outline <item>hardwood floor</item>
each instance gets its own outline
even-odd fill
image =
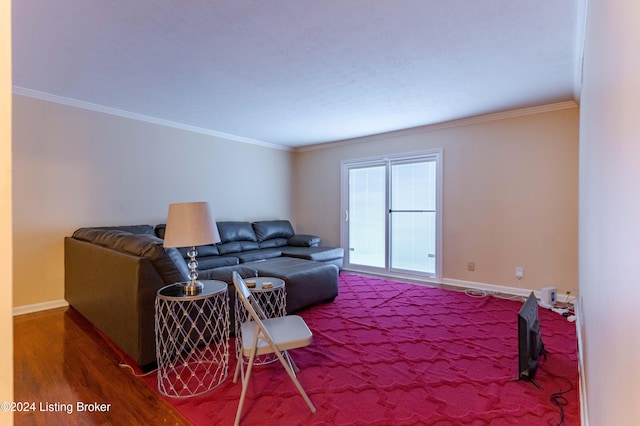
[[[14,424],[22,425],[189,425],[187,421],[139,378],[135,377],[130,370],[119,367],[120,359],[113,349],[100,337],[91,324],[72,308],[61,308],[14,317],[14,401],[25,404],[34,411],[14,413]],[[105,411],[78,411],[78,403],[103,404],[84,408],[97,408]]]

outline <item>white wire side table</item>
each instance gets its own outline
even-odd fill
[[[188,397],[202,394],[215,388],[225,380],[228,374],[229,356],[229,306],[227,284],[221,281],[202,280],[203,290],[200,294],[193,296],[183,295],[183,284],[172,284],[159,289],[155,301],[155,325],[156,351],[158,362],[158,388],[161,393],[170,397]]]
[[[247,278],[245,281],[249,287],[250,291],[268,318],[272,318],[282,316],[286,316],[286,293],[285,282],[281,279],[273,277],[258,277],[256,278]],[[241,324],[247,320],[248,314],[239,297],[235,297],[235,324],[236,346],[236,358],[239,359],[242,347]],[[274,362],[278,358],[273,354],[268,354],[255,357],[254,365],[259,365]],[[271,283],[271,287],[267,288],[263,287],[265,283]]]

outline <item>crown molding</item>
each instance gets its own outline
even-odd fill
[[[334,148],[340,146],[370,142],[421,133],[425,133],[450,128],[458,127],[511,118],[537,114],[554,111],[575,108],[579,105],[573,100],[560,102],[488,114],[475,116],[454,120],[383,133],[338,141],[311,145],[294,148],[293,152],[303,152]]]
[[[269,148],[292,152],[303,152],[334,148],[340,146],[363,143],[450,128],[464,126],[510,118],[560,110],[574,108],[579,105],[572,100],[549,104],[506,111],[464,118],[405,129],[337,141],[316,144],[297,147],[286,146],[194,126],[119,109],[47,93],[14,85],[12,89],[14,94],[33,98],[78,108],[169,127],[201,134],[238,142],[261,146]]]
[[[574,73],[573,84],[574,98],[578,104],[580,103],[583,79],[584,50],[586,33],[586,20],[588,9],[588,0],[577,0],[577,11],[575,41]]]
[[[14,94],[33,98],[83,109],[150,123],[192,132],[243,143],[257,145],[269,148],[287,151],[292,151],[291,147],[271,143],[263,141],[239,136],[172,121],[119,109],[47,93],[14,85],[12,88]]]

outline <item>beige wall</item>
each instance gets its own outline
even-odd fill
[[[295,155],[294,169],[295,195],[294,214],[299,227],[306,232],[322,235],[327,244],[340,244],[340,183],[341,161],[358,158],[423,150],[433,148],[443,148],[444,169],[443,210],[443,279],[448,280],[530,289],[555,286],[561,291],[577,291],[577,208],[578,174],[578,108],[572,107],[553,111],[484,121],[478,119],[462,121],[453,126],[433,126],[414,131],[407,131],[359,139],[357,143],[328,145],[322,148],[298,150]],[[515,277],[515,266],[524,267],[525,277],[519,282]],[[467,272],[467,261],[475,261],[475,272]]]
[[[14,95],[13,209],[14,269],[22,271],[14,288],[14,308],[64,299],[63,237],[81,226],[164,222],[168,203],[199,199],[211,201],[217,220],[246,220],[291,217],[298,231],[322,235],[325,244],[340,245],[340,165],[342,160],[389,153],[408,152],[440,147],[444,149],[444,230],[443,279],[535,290],[552,284],[563,292],[577,288],[577,107],[498,119],[463,121],[454,126],[439,126],[364,138],[355,143],[330,144],[320,149],[302,149],[295,153],[232,141],[22,96]],[[514,276],[515,266],[525,267],[525,278],[519,282]],[[468,260],[476,263],[475,273],[465,270]]]
[[[11,128],[12,105],[11,96],[11,16],[9,0],[0,0],[0,236],[0,290],[4,296],[0,298],[0,339],[2,343],[0,351],[0,401],[13,401],[13,328],[11,298],[13,282],[12,263],[12,202],[11,195],[12,191]],[[9,412],[0,412],[0,425],[12,425],[14,416]]]
[[[584,370],[589,424],[594,425],[640,425],[640,338],[640,281],[638,270],[640,251],[640,135],[638,100],[640,96],[640,59],[637,43],[640,38],[640,3],[605,0],[590,0],[589,4],[584,56],[584,82],[581,96],[580,137],[580,285]]]
[[[291,152],[233,141],[18,95],[13,96],[13,155],[14,269],[21,272],[15,278],[13,306],[17,307],[64,299],[63,238],[82,226],[163,223],[166,219],[168,203],[188,201],[210,201],[216,220],[247,220],[291,217]]]

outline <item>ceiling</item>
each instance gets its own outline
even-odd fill
[[[514,109],[576,99],[582,50],[581,31],[584,25],[580,11],[583,0],[323,0],[108,0],[13,0],[12,5],[13,78],[14,92],[121,113],[245,141],[291,147],[335,141]]]

